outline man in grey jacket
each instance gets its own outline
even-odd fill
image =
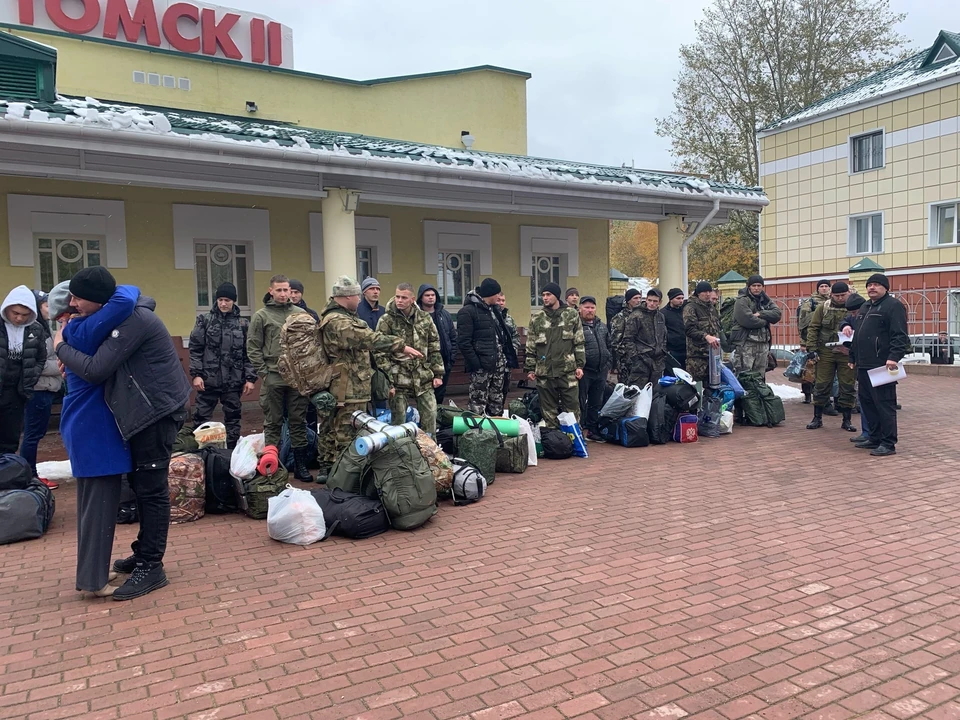
[[[113,594],[114,600],[129,600],[168,585],[163,566],[170,516],[168,470],[173,444],[186,415],[184,408],[190,393],[190,386],[167,329],[154,312],[157,303],[151,298],[141,296],[132,315],[118,326],[91,357],[65,344],[61,328],[53,341],[58,359],[74,373],[93,385],[105,384],[105,397],[123,437],[130,445],[134,469],[127,477],[136,495],[141,528],[132,546],[133,556],[114,562],[114,570],[131,575]],[[114,277],[103,266],[82,269],[70,282],[71,304],[82,316],[97,312],[110,298],[117,287]]]
[[[767,358],[771,345],[772,335],[770,327],[781,320],[781,311],[764,292],[764,279],[759,275],[753,275],[747,281],[747,285],[739,294],[734,306],[733,327],[730,339],[735,348],[734,371],[737,375],[745,371],[753,371],[765,376],[767,364]]]

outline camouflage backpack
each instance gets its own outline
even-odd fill
[[[734,307],[736,302],[736,298],[728,297],[722,301],[719,310],[721,321],[721,328],[728,337],[733,330],[734,318]]]
[[[281,355],[278,359],[278,370],[286,385],[294,388],[302,395],[309,397],[317,393],[329,390],[337,399],[338,403],[343,403],[346,383],[337,382],[341,376],[341,367],[337,364],[331,364],[323,343],[321,330],[325,320],[319,324],[306,312],[297,312],[288,316],[280,332]]]
[[[449,491],[453,481],[453,465],[446,453],[442,450],[436,442],[421,430],[418,430],[415,440],[423,457],[427,462],[435,481],[438,493]]]

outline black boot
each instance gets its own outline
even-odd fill
[[[841,429],[850,432],[857,432],[857,428],[851,424],[851,419],[852,409],[848,408],[843,408],[842,411],[843,421],[842,419]]]
[[[815,406],[814,411],[814,417],[812,421],[808,425],[807,423],[806,429],[817,429],[822,428],[823,424],[822,421],[822,417],[824,409],[819,406]]]
[[[293,448],[294,460],[294,475],[295,479],[305,482],[313,482],[313,478],[307,467],[307,461],[308,447]]]
[[[327,481],[331,467],[330,465],[326,465],[321,463],[315,480],[316,484],[325,484]]]
[[[803,399],[802,403],[805,404],[811,404],[812,400],[812,394],[807,392],[806,391],[803,395]]]
[[[835,400],[831,399],[823,409],[823,414],[830,416],[835,416],[839,415],[835,404]]]

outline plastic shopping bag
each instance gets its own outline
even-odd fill
[[[722,383],[729,386],[734,392],[735,398],[741,398],[744,394],[744,390],[736,376],[726,365],[721,367],[721,375]]]
[[[723,411],[721,415],[720,424],[720,435],[733,433],[734,419],[734,414],[730,411]]]
[[[784,376],[792,382],[804,382],[803,377],[808,359],[814,356],[814,353],[800,350],[796,352],[793,356],[790,362],[784,372]]]
[[[557,419],[560,425],[560,430],[569,436],[573,445],[574,455],[581,458],[587,458],[588,454],[585,441],[579,424],[574,414],[569,412],[559,413]]]
[[[230,473],[233,477],[243,480],[249,480],[255,477],[257,473],[258,456],[257,449],[257,438],[259,438],[260,452],[263,452],[263,434],[241,437],[231,455],[230,468]]]
[[[537,450],[536,439],[532,428],[529,422],[514,415],[512,419],[517,420],[520,426],[520,434],[526,437],[528,446],[528,466],[537,466]]]
[[[640,389],[635,386],[626,386],[623,382],[616,385],[612,394],[600,411],[600,416],[616,419],[628,416],[632,412],[634,401],[640,393]]]
[[[269,536],[273,539],[282,542],[306,546],[324,539],[326,531],[324,518],[321,508],[310,491],[298,489],[289,485],[278,495],[268,499],[267,527]]]
[[[649,417],[650,410],[653,398],[653,388],[652,383],[648,383],[640,392],[634,400],[632,410],[629,414],[630,417],[640,417],[646,419]]]
[[[202,424],[193,431],[194,436],[200,449],[208,447],[226,449],[227,445],[227,435],[225,425],[219,422],[207,422]]]

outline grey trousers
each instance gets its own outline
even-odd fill
[[[95,591],[105,587],[110,569],[117,515],[121,491],[121,474],[90,478],[77,478],[78,549],[77,555],[76,588],[80,591]]]

